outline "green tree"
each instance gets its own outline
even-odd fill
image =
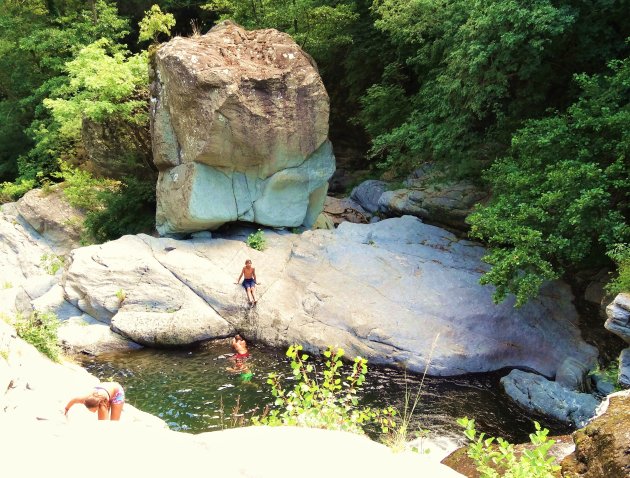
[[[495,300],[500,301],[509,293],[516,294],[516,304],[520,305],[536,294],[544,281],[557,278],[586,264],[605,261],[605,252],[613,250],[618,243],[627,243],[630,234],[630,59],[611,61],[609,74],[575,76],[581,90],[580,99],[570,106],[565,114],[553,114],[542,119],[529,121],[514,135],[508,155],[494,163],[485,175],[495,196],[488,205],[479,207],[469,218],[472,235],[490,244],[490,251],[484,260],[493,266],[481,282],[496,285]]]
[[[171,33],[171,29],[176,25],[175,17],[169,13],[163,13],[158,5],[152,5],[151,9],[145,12],[145,17],[139,22],[139,41],[144,41],[151,40],[156,43],[161,33],[168,37]]]

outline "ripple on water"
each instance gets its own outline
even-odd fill
[[[172,430],[197,433],[235,426],[239,423],[231,417],[248,417],[261,413],[265,406],[272,404],[274,399],[266,379],[270,372],[280,373],[292,380],[290,365],[283,352],[258,346],[250,347],[251,356],[246,363],[250,374],[243,374],[229,358],[231,351],[227,341],[219,341],[191,350],[161,350],[151,349],[106,355],[84,360],[83,365],[101,380],[115,380],[125,385],[127,401],[137,408],[162,418]],[[445,378],[426,377],[413,415],[412,426],[448,436],[457,441],[463,441],[461,429],[456,423],[457,418],[467,416],[476,420],[480,431],[516,442],[526,441],[533,428],[532,417],[508,400],[500,388],[499,378],[506,373],[491,373]],[[386,368],[370,368],[361,396],[361,403],[373,406],[393,406],[400,411],[404,410],[406,398],[412,403],[418,392],[422,377]],[[537,419],[554,433],[567,433],[568,429],[556,423]]]

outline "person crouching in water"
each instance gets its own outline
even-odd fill
[[[241,336],[237,334],[232,340],[232,347],[236,353],[230,358],[237,360],[237,361],[242,360],[249,357],[249,353],[246,342]]]
[[[247,294],[248,300],[251,305],[256,305],[257,301],[255,297],[255,290],[257,282],[256,277],[255,269],[252,265],[252,261],[248,259],[245,261],[245,265],[242,270],[235,284],[239,284],[241,277],[245,277],[244,278],[242,285],[245,289]]]
[[[102,382],[97,386],[95,386],[91,393],[85,396],[77,397],[70,400],[66,406],[64,415],[67,415],[70,408],[76,404],[84,404],[86,408],[92,412],[97,412],[98,420],[108,420],[119,421],[121,415],[125,399],[124,388],[116,382]]]

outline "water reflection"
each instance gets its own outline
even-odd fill
[[[265,407],[273,403],[270,387],[266,383],[268,372],[282,373],[290,386],[291,376],[289,362],[281,351],[250,345],[251,356],[247,363],[248,371],[236,370],[233,362],[227,358],[231,353],[229,342],[208,343],[194,350],[161,350],[151,349],[101,356],[97,359],[86,359],[83,365],[101,380],[117,380],[125,386],[128,402],[140,409],[162,418],[174,430],[196,433],[237,426],[253,414],[260,414]],[[461,429],[456,423],[457,418],[467,416],[478,421],[478,430],[516,442],[527,441],[528,434],[533,431],[532,419],[507,399],[498,384],[503,372],[450,378],[426,378],[423,385],[421,397],[413,417],[413,427],[426,429],[459,441],[462,437]],[[377,406],[391,405],[400,410],[404,408],[406,396],[415,398],[422,377],[405,374],[398,370],[370,368],[361,396],[363,404]],[[565,433],[570,430],[558,424],[536,418],[554,434]]]

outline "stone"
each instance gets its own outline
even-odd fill
[[[610,394],[615,392],[615,384],[611,382],[603,375],[599,373],[595,373],[591,376],[595,390],[595,391],[604,397]]]
[[[461,230],[467,230],[469,226],[465,222],[466,217],[471,213],[475,204],[484,201],[487,197],[487,193],[476,186],[471,182],[465,180],[456,182],[451,181],[435,184],[412,183],[413,187],[384,192],[379,198],[379,211],[388,216],[396,216],[409,214],[434,223],[452,227]]]
[[[343,222],[362,223],[368,223],[368,213],[358,204],[351,199],[346,198],[342,199],[327,196],[324,205],[324,214],[328,216],[335,227]]]
[[[154,346],[172,346],[185,345],[217,337],[224,337],[234,333],[235,329],[189,287],[174,274],[166,269],[156,260],[150,247],[138,236],[124,236],[118,241],[76,249],[70,254],[70,265],[64,277],[65,294],[69,302],[97,320],[111,325],[113,330],[138,344]],[[179,248],[171,249],[167,246],[175,242],[169,239],[161,248],[164,254],[177,254]]]
[[[562,476],[568,478],[625,478],[630,476],[630,391],[622,391],[608,396],[598,411],[598,415],[583,428],[573,433],[576,450],[562,462]]]
[[[177,37],[159,47],[155,55],[151,118],[154,161],[159,170],[156,219],[158,232],[163,235],[214,229],[228,222],[243,221],[275,227],[310,227],[322,210],[327,190],[327,182],[335,170],[335,160],[328,134],[329,99],[314,62],[288,35],[271,29],[247,31],[228,20],[212,28],[206,35],[190,38]]]
[[[119,179],[129,176],[147,180],[155,180],[157,175],[157,169],[152,162],[151,139],[148,124],[135,124],[118,120],[108,119],[101,122],[95,122],[87,118],[83,118],[81,135],[88,159],[81,165],[81,169],[88,171],[97,177],[105,177]],[[148,93],[143,99],[148,102]]]
[[[64,196],[62,189],[52,187],[47,191],[40,189],[35,189],[28,192],[17,201],[17,209],[20,215],[43,237],[56,253],[65,254],[74,248],[79,246],[83,229],[83,222],[86,214],[80,209],[70,205]]]
[[[621,293],[616,296],[611,304],[606,307],[607,319],[604,325],[606,329],[623,339],[625,342],[630,344],[630,293]]]
[[[589,394],[576,392],[568,390],[558,383],[551,381],[540,375],[515,369],[507,375],[501,378],[500,382],[508,396],[521,407],[530,412],[553,418],[564,423],[577,427],[582,427],[594,416],[599,403],[597,399]]]
[[[363,182],[353,189],[349,197],[357,203],[367,211],[371,213],[375,213],[379,211],[379,201],[381,196],[387,189],[388,183],[378,180],[368,180]]]
[[[573,357],[568,357],[561,365],[556,374],[555,381],[566,389],[581,392],[590,392],[590,379],[588,378],[588,374],[591,368],[589,364],[581,362]]]
[[[623,349],[619,358],[619,368],[618,381],[622,388],[630,388],[630,347]]]
[[[73,250],[63,284],[68,300],[84,312],[120,330],[126,337],[144,345],[166,346],[225,336],[238,330],[256,342],[282,348],[298,342],[310,351],[321,351],[329,345],[344,347],[348,356],[362,355],[374,364],[406,367],[410,371],[423,373],[436,337],[437,341],[430,359],[429,374],[442,376],[487,371],[518,365],[553,377],[568,356],[585,363],[593,362],[598,352],[581,339],[570,287],[558,281],[544,286],[540,297],[517,309],[512,298],[498,306],[492,302],[492,288],[479,285],[479,277],[487,267],[481,260],[485,249],[408,215],[368,225],[343,222],[334,231],[318,230],[294,234],[284,231],[264,230],[267,247],[261,252],[246,246],[247,230],[234,229],[214,234],[211,240],[179,240],[142,235],[125,237],[103,244]],[[255,308],[248,307],[242,287],[234,283],[246,259],[251,259],[257,272],[259,302]],[[117,297],[117,291],[124,291],[124,301]]]

